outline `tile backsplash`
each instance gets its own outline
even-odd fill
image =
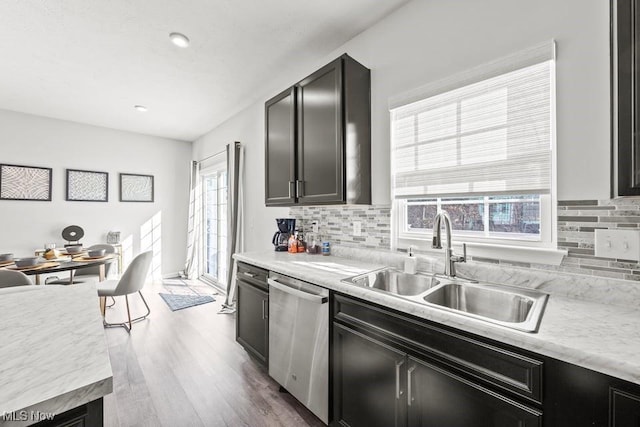
[[[530,263],[515,263],[496,259],[472,258],[475,261],[548,270],[552,270],[610,278],[640,281],[640,263],[634,261],[596,257],[594,253],[595,229],[633,229],[640,230],[640,198],[619,198],[621,199],[562,201],[558,202],[558,248],[567,250],[568,254],[559,266]],[[305,231],[311,231],[311,221],[319,221],[319,235],[333,243],[348,246],[356,246],[365,248],[390,249],[391,221],[391,206],[342,205],[336,206],[290,207],[290,216],[296,218]],[[353,236],[353,221],[361,221],[362,235],[358,237]]]
[[[640,198],[620,198],[619,199],[601,200],[559,201],[558,206],[558,247],[569,251],[559,268],[560,270],[605,277],[640,281],[640,264],[635,261],[596,257],[594,253],[595,229],[611,229],[640,230]]]
[[[318,232],[323,240],[327,240],[334,244],[341,244],[347,246],[356,246],[366,248],[390,249],[390,228],[391,210],[390,206],[362,205],[341,205],[339,206],[305,206],[291,207],[289,213],[291,217],[296,218],[298,224],[307,232],[312,230],[312,221],[318,221]],[[361,222],[361,236],[353,236],[353,222]]]

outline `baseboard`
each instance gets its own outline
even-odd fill
[[[179,278],[180,276],[179,272],[170,272],[172,273],[166,273],[161,275],[162,279],[168,279],[175,278]]]

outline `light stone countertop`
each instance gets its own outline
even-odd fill
[[[59,414],[99,398],[112,392],[112,373],[96,290],[93,284],[68,286],[26,286],[0,289],[0,385],[0,426],[22,426],[31,424],[37,420],[26,422],[4,421],[1,415],[5,413],[19,411]]]
[[[368,261],[343,257],[300,254],[291,254],[284,252],[266,251],[234,254],[236,260],[294,277],[349,295],[422,318],[479,335],[635,383],[640,383],[640,310],[632,307],[600,303],[551,293],[548,301],[537,333],[521,332],[436,308],[377,291],[340,282],[345,278],[389,265],[397,264],[397,258],[390,254],[386,259],[372,252],[366,254]],[[526,274],[536,274],[535,270]]]

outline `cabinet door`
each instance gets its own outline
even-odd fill
[[[265,205],[290,205],[295,203],[294,185],[295,177],[295,88],[290,88],[265,103]]]
[[[397,427],[406,425],[406,405],[404,380],[406,355],[401,352],[357,332],[338,324],[334,323],[333,370],[333,426],[366,427]]]
[[[612,12],[615,17],[612,27],[612,36],[616,50],[616,56],[612,55],[614,75],[617,86],[614,98],[617,106],[614,124],[617,128],[618,162],[617,174],[618,182],[618,195],[625,196],[640,195],[640,90],[639,83],[640,55],[638,42],[640,35],[637,29],[637,23],[640,18],[640,5],[638,0],[617,0],[612,2],[614,6]]]
[[[542,416],[540,412],[526,407],[429,364],[410,357],[407,370],[407,394],[408,418],[410,426],[433,427],[540,427],[542,423]]]
[[[236,338],[238,342],[242,344],[245,349],[265,365],[268,363],[268,293],[242,280],[237,280],[237,289]]]
[[[45,420],[33,425],[33,427],[103,427],[103,398],[100,398],[60,414],[55,415],[54,420]],[[24,423],[20,423],[22,426]]]
[[[611,419],[610,424],[611,427],[640,427],[640,396],[636,396],[616,389],[611,389],[610,407],[610,415]]]
[[[342,202],[344,194],[343,131],[342,96],[342,57],[317,71],[299,83],[297,88],[298,134],[298,154],[296,192],[299,204]]]

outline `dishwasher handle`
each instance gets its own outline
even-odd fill
[[[268,284],[274,288],[302,299],[318,304],[323,304],[329,300],[326,296],[311,294],[291,287],[279,282],[275,279],[267,278]]]

